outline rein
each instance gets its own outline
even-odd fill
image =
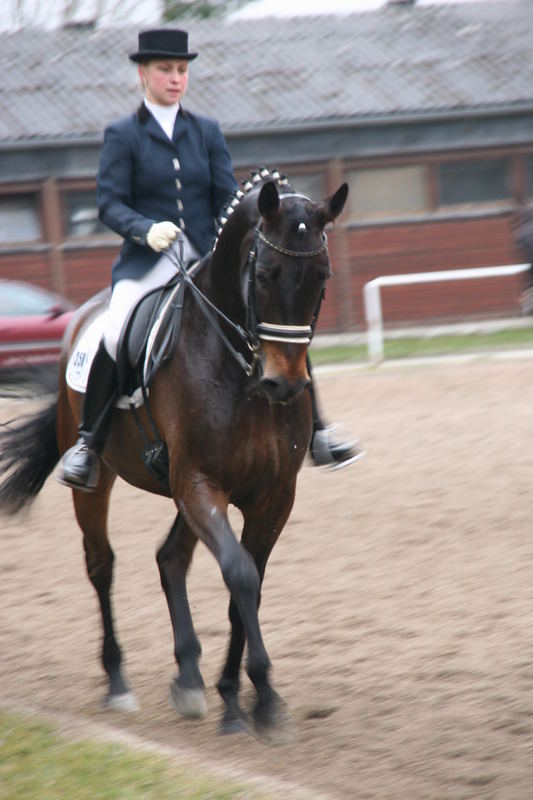
[[[250,336],[249,332],[233,321],[214,305],[196,285],[185,267],[183,259],[183,241],[179,239],[179,256],[171,249],[166,250],[166,255],[177,268],[179,273],[191,289],[201,311],[219,336],[230,353],[239,364],[249,378],[253,375],[259,355],[259,347],[257,342]],[[239,351],[235,349],[213,315],[210,313],[210,309],[220,316],[240,337],[251,351],[251,362],[247,360]]]

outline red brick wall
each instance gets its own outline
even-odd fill
[[[363,298],[363,284],[377,277],[396,274],[501,265],[521,262],[524,258],[513,248],[509,214],[480,218],[427,221],[416,223],[362,226],[345,228],[344,257],[342,264],[330,246],[335,275],[329,283],[318,330],[332,332],[343,327],[340,303],[344,302],[346,319],[344,329],[361,329],[366,327]],[[458,321],[479,317],[513,316],[519,313],[519,299],[525,278],[520,276],[392,287],[381,289],[384,324],[416,324],[444,321]],[[343,294],[349,286],[349,303]],[[337,231],[330,236],[330,241],[341,234]]]
[[[319,332],[362,331],[366,326],[363,301],[363,286],[368,281],[383,275],[517,263],[523,259],[513,248],[509,213],[498,216],[428,221],[413,223],[349,227],[340,225],[329,236],[329,248],[334,274],[328,284],[318,327]],[[518,315],[520,293],[524,284],[524,276],[509,277],[382,288],[384,325],[416,324]],[[61,250],[58,268],[58,255],[47,251],[18,254],[0,253],[0,278],[13,278],[34,283],[54,291],[63,286],[63,294],[78,304],[109,284],[112,264],[118,247],[98,248]]]
[[[48,290],[53,291],[52,277],[48,264],[48,256],[46,252],[34,252],[32,253],[21,253],[0,255],[0,279],[7,279],[18,280],[34,284]]]
[[[65,292],[70,299],[77,303],[83,302],[101,289],[110,285],[111,281],[111,268],[119,247],[113,248],[103,248],[83,250],[71,250],[65,253],[64,258]]]

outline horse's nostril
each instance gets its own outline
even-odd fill
[[[267,395],[273,399],[282,399],[285,392],[285,385],[287,382],[279,378],[263,378],[260,383],[262,389]]]
[[[263,378],[260,382],[260,387],[263,393],[267,395],[272,402],[286,403],[296,398],[311,382],[307,379],[300,379],[291,382],[280,376],[273,378]]]

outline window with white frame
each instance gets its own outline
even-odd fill
[[[18,194],[7,196],[0,196],[0,245],[35,242],[42,239],[42,234],[36,196],[32,194]]]
[[[290,182],[296,191],[308,197],[312,200],[317,202],[323,199],[325,195],[325,185],[323,173],[313,173],[290,174],[289,178]]]
[[[67,191],[63,192],[64,222],[64,230],[66,238],[76,238],[94,236],[112,235],[111,231],[99,220],[95,190],[78,190],[76,191]]]
[[[399,218],[422,214],[427,211],[426,187],[426,171],[423,165],[404,166],[354,170],[348,172],[349,192],[349,214],[352,219],[360,219]]]
[[[467,209],[506,204],[510,202],[512,193],[511,188],[509,161],[505,159],[481,159],[444,162],[437,166],[438,206],[442,209]]]

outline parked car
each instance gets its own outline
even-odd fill
[[[76,307],[66,299],[34,285],[10,280],[0,280],[0,375],[4,373],[37,368],[43,368],[58,361],[61,348],[61,341],[66,327]]]

